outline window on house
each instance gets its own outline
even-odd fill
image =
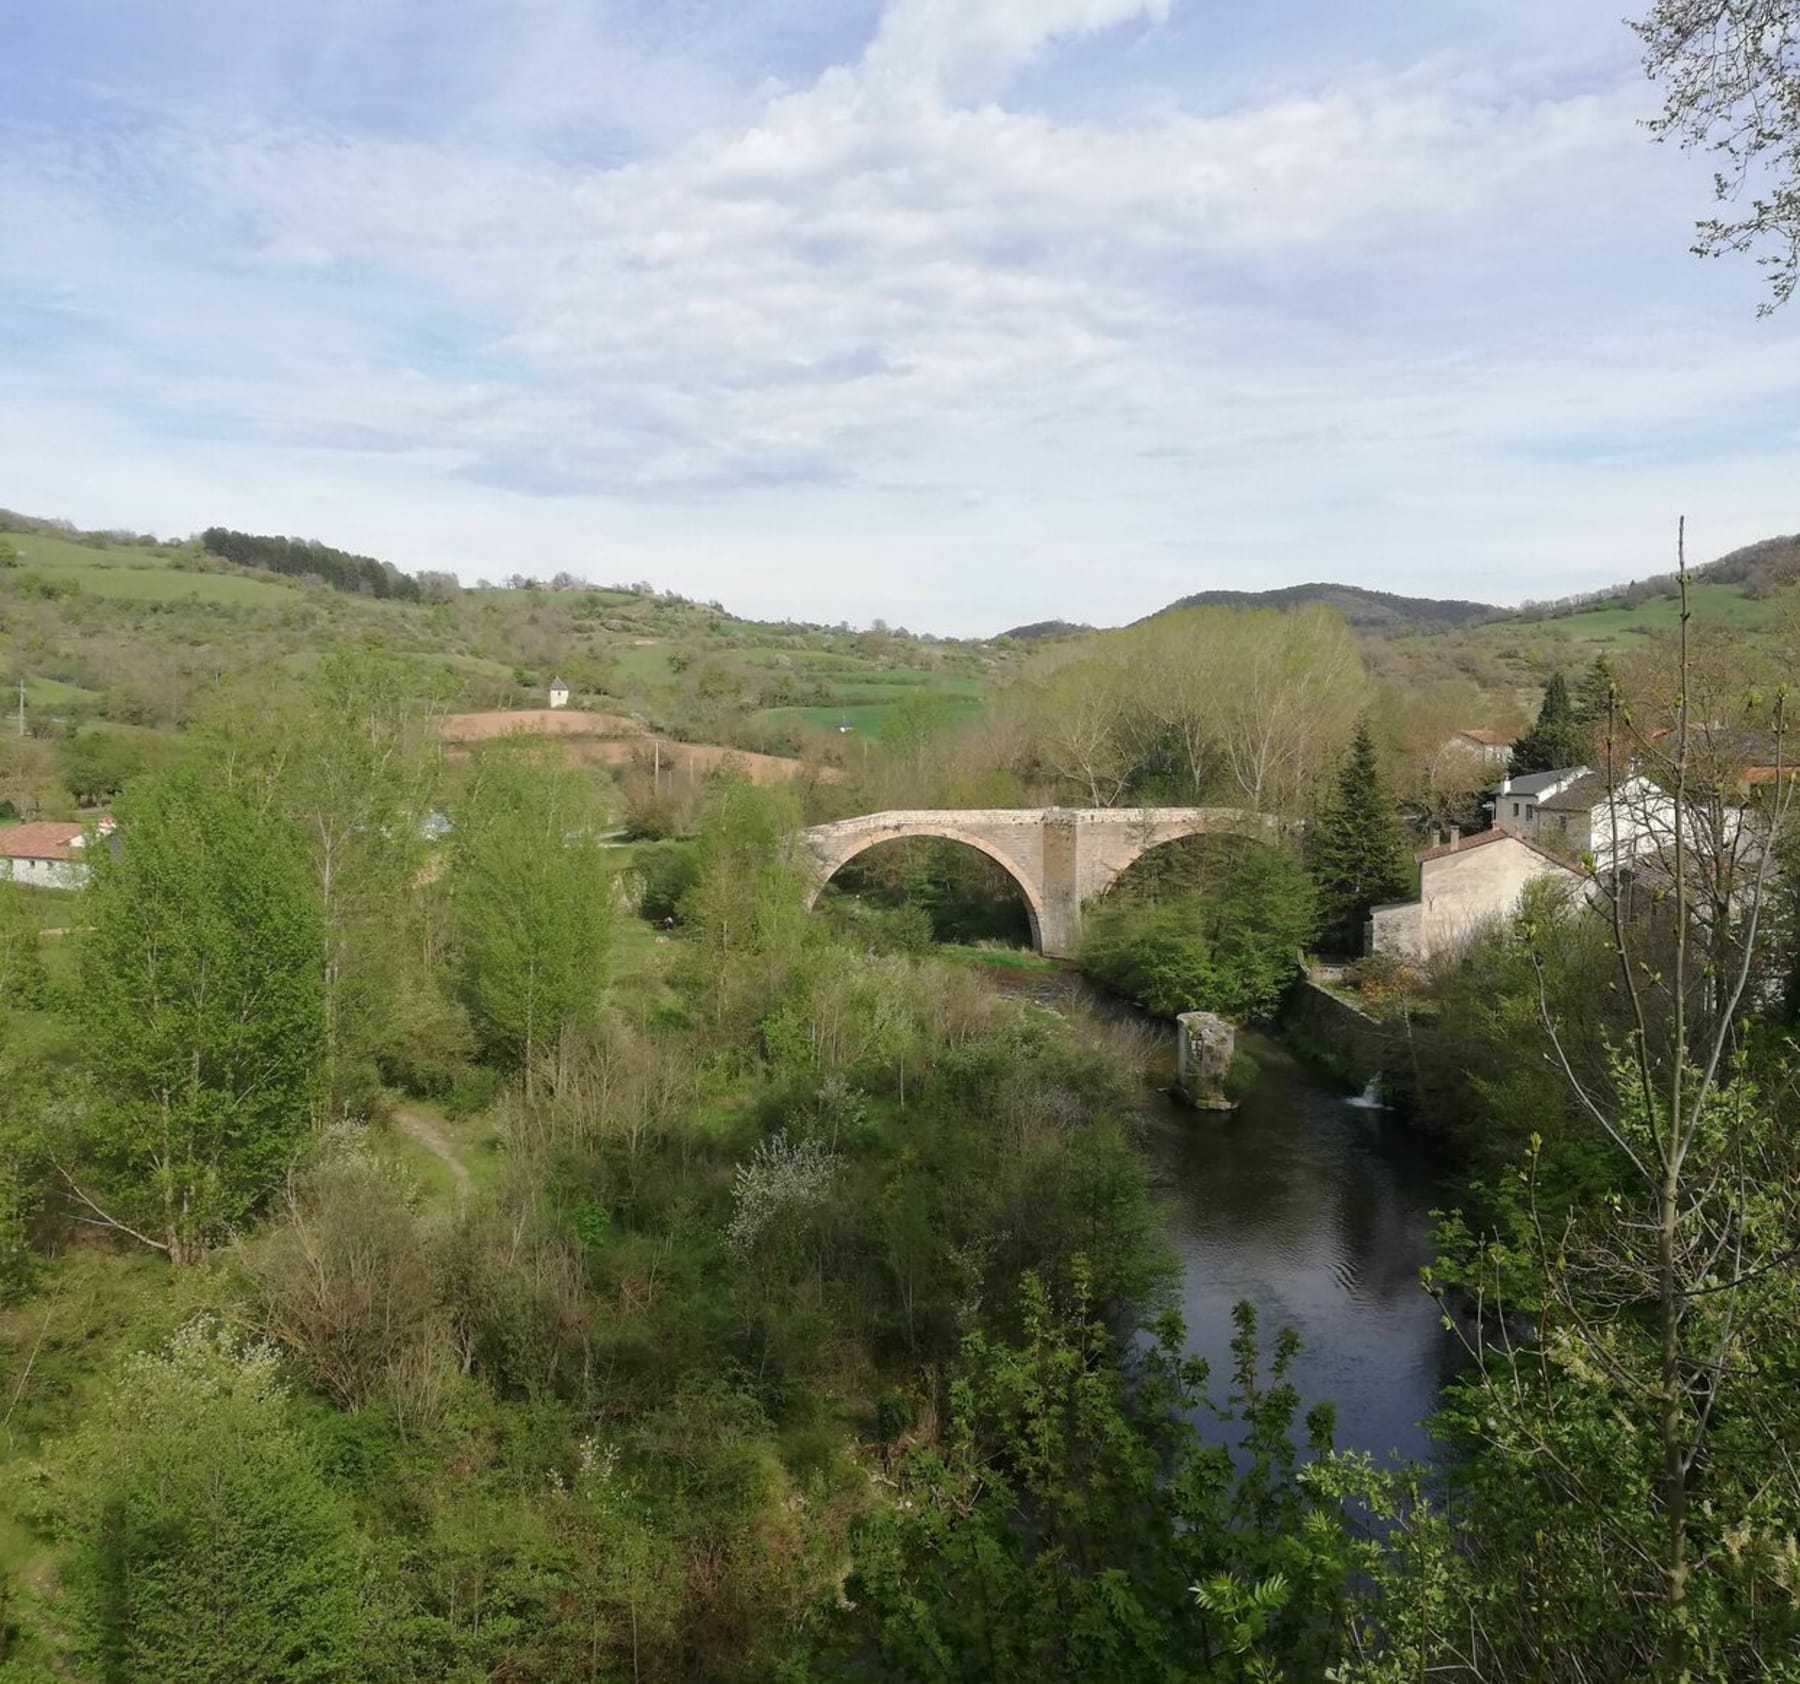
[[[1535,809],[1527,802],[1524,816],[1528,819],[1534,815]]]
[[[1521,809],[1520,803],[1516,801],[1512,803],[1512,816],[1517,819],[1520,815]]]

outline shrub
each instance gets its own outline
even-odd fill
[[[281,1201],[280,1219],[246,1254],[262,1306],[264,1325],[294,1354],[318,1386],[343,1408],[359,1410],[383,1392],[390,1372],[421,1340],[443,1340],[436,1313],[437,1294],[427,1250],[412,1210],[413,1190],[400,1174],[361,1149],[336,1153],[291,1178]]]
[[[132,1358],[86,1428],[57,1457],[55,1499],[59,1517],[73,1538],[76,1552],[67,1578],[68,1606],[94,1675],[111,1679],[213,1684],[339,1680],[354,1677],[359,1619],[356,1551],[348,1517],[323,1480],[314,1452],[290,1417],[273,1346],[246,1342],[202,1318],[180,1331],[162,1353]]]

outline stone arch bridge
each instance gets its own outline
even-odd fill
[[[880,843],[914,837],[947,839],[971,846],[999,863],[1019,887],[1029,911],[1034,947],[1052,957],[1073,957],[1078,943],[1082,908],[1102,893],[1142,854],[1162,844],[1195,834],[1232,834],[1271,843],[1279,841],[1284,827],[1272,816],[1231,808],[1049,808],[1043,809],[891,810],[811,827],[804,834],[814,874],[810,906],[836,871],[861,852]]]

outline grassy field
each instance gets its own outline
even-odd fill
[[[1600,646],[1623,644],[1632,638],[1653,636],[1672,630],[1678,625],[1679,604],[1673,596],[1635,604],[1601,608],[1546,620],[1507,620],[1479,628],[1485,637],[1557,635],[1582,644]],[[1738,585],[1698,583],[1691,588],[1692,624],[1698,627],[1725,627],[1746,631],[1756,631],[1769,624],[1774,610],[1771,602],[1749,598]]]
[[[90,704],[98,701],[100,692],[49,678],[28,678],[26,682],[26,703],[29,711],[52,710]],[[0,713],[9,712],[11,706],[16,706],[17,688],[0,693]]]
[[[791,707],[766,710],[756,716],[777,725],[798,724],[817,729],[834,730],[841,723],[848,723],[856,734],[878,737],[882,726],[895,705],[894,701],[846,705]],[[962,723],[979,715],[981,707],[980,699],[968,697],[949,697],[944,699],[944,716],[948,723]]]
[[[295,587],[236,574],[189,571],[172,565],[173,555],[127,545],[99,549],[63,538],[31,533],[7,534],[20,556],[20,571],[74,584],[82,594],[139,602],[181,601],[192,598],[203,603],[260,606],[293,601],[297,593]]]

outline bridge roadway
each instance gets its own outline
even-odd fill
[[[1187,808],[1068,808],[887,811],[811,827],[804,834],[815,877],[809,905],[841,866],[877,843],[912,837],[942,838],[966,844],[996,860],[1018,885],[1029,911],[1034,947],[1052,957],[1073,957],[1078,943],[1082,908],[1106,890],[1134,861],[1151,848],[1194,834],[1231,834],[1274,843],[1282,834],[1282,824],[1274,817],[1240,809],[1195,807]]]

